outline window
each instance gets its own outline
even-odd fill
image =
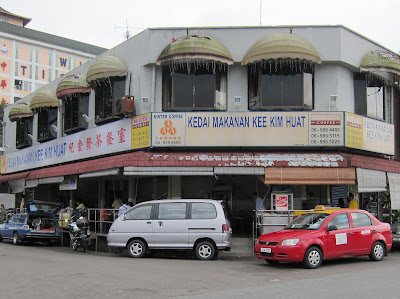
[[[353,221],[354,227],[360,227],[371,226],[373,225],[370,217],[367,215],[363,213],[351,213],[351,216]]]
[[[226,110],[227,84],[227,77],[226,68],[223,64],[219,65],[213,62],[198,62],[194,63],[188,63],[182,64],[178,69],[173,69],[173,66],[163,66],[163,109],[172,111],[177,110]]]
[[[347,213],[343,213],[345,214],[341,214],[337,215],[329,222],[328,227],[333,225],[337,227],[337,229],[342,229],[349,228],[350,226],[348,217]]]
[[[77,93],[79,94],[73,94],[63,97],[62,99],[64,103],[64,132],[68,134],[76,132],[87,128],[88,124],[83,117],[83,113],[84,114],[88,115],[88,110],[89,94]]]
[[[21,149],[32,145],[32,140],[28,135],[28,134],[32,135],[33,129],[33,117],[26,117],[28,118],[23,118],[17,119],[17,124],[16,129],[17,127],[16,136],[16,145],[17,149]]]
[[[17,90],[21,90],[31,92],[32,90],[32,83],[28,81],[19,80],[15,80],[14,83],[14,89]]]
[[[125,94],[125,78],[116,77],[114,78],[108,78],[103,80],[99,80],[94,83],[95,97],[95,122],[100,123],[108,121],[113,118],[113,102],[117,99],[122,98]]]
[[[191,214],[191,219],[214,219],[217,217],[217,213],[216,209],[214,205],[210,203],[192,203]]]
[[[57,133],[55,129],[51,127],[53,126],[51,125],[57,126],[57,120],[58,108],[56,107],[46,107],[40,109],[38,115],[38,141],[41,142],[47,141],[53,139],[57,137]]]
[[[159,203],[158,219],[164,220],[177,219],[186,219],[186,203],[161,203],[160,205]]]
[[[142,206],[135,208],[134,208],[126,213],[125,214],[125,220],[150,220],[151,218],[152,205],[144,205],[146,206]]]
[[[313,105],[313,65],[295,60],[277,60],[275,61],[259,63],[248,67],[248,86],[249,110],[286,110],[290,109],[311,110]]]
[[[383,120],[386,119],[385,111],[385,107],[386,101],[390,101],[390,96],[386,95],[386,91],[384,81],[377,76],[361,74],[354,74],[354,90],[355,112],[357,114]]]

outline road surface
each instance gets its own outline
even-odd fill
[[[394,251],[381,262],[372,262],[366,257],[325,262],[322,267],[316,270],[307,270],[296,264],[269,265],[263,261],[250,258],[243,259],[222,257],[214,261],[199,261],[188,255],[181,255],[176,259],[170,254],[156,254],[153,258],[134,259],[117,254],[85,253],[72,251],[68,248],[50,247],[43,245],[22,245],[16,246],[9,242],[3,241],[0,245],[0,298],[111,298],[159,298],[176,297],[199,298],[333,298],[400,298],[400,251]]]

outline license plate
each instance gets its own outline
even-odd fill
[[[271,248],[261,248],[261,252],[270,253],[271,253]]]

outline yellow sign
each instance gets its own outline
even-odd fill
[[[345,146],[359,149],[363,149],[363,118],[364,117],[349,113],[346,113],[346,130],[345,135],[346,137]]]
[[[389,155],[394,155],[394,125],[366,117],[355,115],[350,113],[346,113],[346,142],[345,146],[348,147],[360,149],[368,151],[381,153]]]
[[[3,174],[7,173],[7,159],[6,155],[2,155],[1,158],[1,173]]]
[[[132,118],[131,121],[131,137],[132,135],[131,144],[131,148],[134,149],[142,148],[151,146],[151,115],[149,114],[145,114],[143,115],[137,116]]]

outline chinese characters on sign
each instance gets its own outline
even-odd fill
[[[165,147],[188,146],[185,142],[185,113],[152,113],[152,146]]]
[[[20,150],[6,155],[6,160],[2,165],[2,173],[9,173],[40,167],[88,158],[113,153],[125,151],[131,149],[130,142],[130,129],[131,119],[124,119],[118,121],[80,132],[41,144]]]

